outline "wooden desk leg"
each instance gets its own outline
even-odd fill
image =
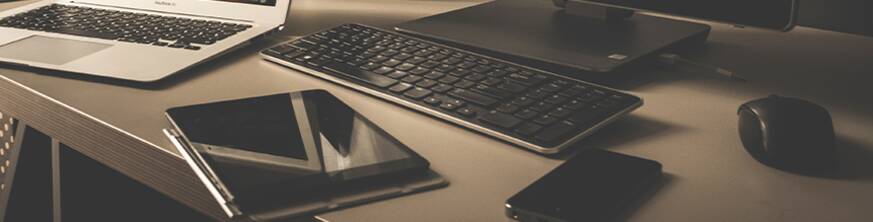
[[[60,141],[52,138],[51,156],[52,164],[52,198],[53,220],[55,222],[61,222],[61,197],[60,190],[61,192],[60,161]]]
[[[15,137],[16,143],[14,148],[10,149],[3,148],[6,155],[12,155],[10,166],[6,169],[9,182],[4,188],[5,192],[0,192],[3,201],[0,205],[0,221],[16,222],[21,221],[53,221],[52,212],[51,138],[34,129],[29,127],[23,122],[19,122]],[[4,123],[0,123],[1,128]]]

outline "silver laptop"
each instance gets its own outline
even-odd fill
[[[0,12],[0,62],[18,65],[144,82],[156,81],[243,45],[258,36],[282,28],[288,12],[290,1],[282,0],[62,0],[45,0],[28,5]]]

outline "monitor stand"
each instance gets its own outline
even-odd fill
[[[405,23],[395,27],[400,32],[430,39],[504,59],[584,80],[604,83],[621,79],[627,67],[646,62],[648,58],[659,53],[703,45],[709,35],[710,26],[636,13],[632,11],[600,7],[570,1],[564,8],[559,8],[547,1],[513,0],[499,0]]]

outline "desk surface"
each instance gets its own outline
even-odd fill
[[[710,42],[703,48],[691,53],[695,60],[733,69],[748,79],[749,83],[738,83],[658,67],[615,86],[645,98],[645,106],[582,143],[586,147],[600,148],[661,161],[668,176],[660,190],[628,217],[631,221],[869,221],[873,216],[873,111],[871,79],[873,74],[873,39],[801,27],[791,33],[777,33],[715,25]],[[0,73],[11,81],[0,81],[0,108],[95,159],[194,208],[213,215],[220,213],[205,191],[159,130],[169,125],[162,115],[165,108],[210,101],[316,88],[329,90],[430,160],[434,169],[453,182],[446,188],[324,214],[330,221],[504,221],[503,204],[506,199],[562,162],[558,159],[546,158],[385,102],[261,60],[256,51],[294,35],[349,22],[388,26],[412,19],[472,5],[477,2],[455,1],[389,1],[381,0],[331,1],[300,1],[293,2],[289,28],[281,36],[259,42],[156,84],[146,85],[78,76],[50,71],[17,69],[0,65]],[[743,102],[771,93],[805,98],[821,104],[831,110],[835,122],[841,166],[839,178],[816,178],[778,171],[759,164],[744,151],[738,139],[736,109]],[[27,3],[0,3],[0,10]]]

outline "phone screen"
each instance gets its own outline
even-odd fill
[[[523,221],[609,221],[618,213],[623,210],[661,175],[661,165],[654,161],[624,155],[601,150],[586,150],[567,161],[511,198],[507,202],[507,210],[509,215]]]
[[[580,0],[583,2],[589,2],[663,13],[741,25],[787,31],[794,27],[798,8],[797,5],[797,0]]]

